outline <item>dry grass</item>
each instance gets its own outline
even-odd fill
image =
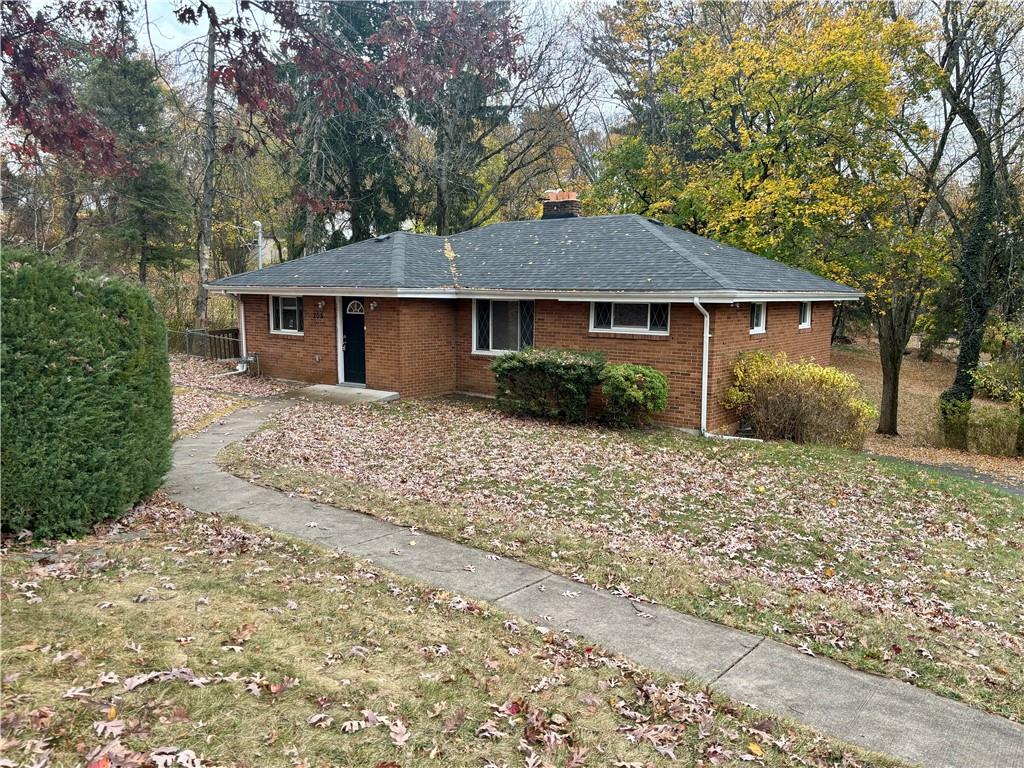
[[[907,355],[901,370],[898,421],[899,437],[893,437],[871,433],[864,448],[874,453],[936,465],[957,465],[1019,485],[1024,485],[1024,459],[969,453],[938,447],[940,443],[936,420],[938,397],[953,379],[956,364],[939,356],[926,363],[913,355]],[[877,344],[862,343],[857,346],[833,348],[832,364],[856,376],[861,381],[863,396],[877,406],[881,403],[882,380]],[[998,403],[983,401],[994,407],[1006,407]]]
[[[11,550],[2,558],[3,670],[2,766],[230,766],[241,768],[272,766],[539,766],[669,765],[739,764],[744,758],[767,766],[890,766],[891,761],[864,755],[691,686],[667,680],[561,635],[518,622],[485,606],[391,576],[366,564],[261,530],[194,513],[157,496],[105,534],[45,550]]]
[[[1024,719],[1024,626],[1020,617],[1024,598],[1024,526],[1019,501],[970,483],[845,451],[782,444],[728,443],[694,438],[673,430],[623,432],[511,418],[480,402],[437,400],[348,407],[300,402],[222,456],[233,471],[258,482],[425,529],[592,584],[649,597],[688,613],[776,638],[860,668],[907,680],[1018,720]]]

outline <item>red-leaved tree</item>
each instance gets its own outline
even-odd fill
[[[89,173],[106,176],[123,170],[124,157],[117,147],[114,134],[98,120],[92,112],[78,104],[69,75],[70,63],[83,57],[118,56],[123,50],[123,21],[129,13],[124,0],[63,0],[33,12],[27,0],[4,0],[2,7],[2,61],[4,73],[0,89],[8,114],[7,144],[13,155],[25,162],[37,161],[43,152],[78,163]]]

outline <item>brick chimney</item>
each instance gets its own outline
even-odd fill
[[[582,215],[581,203],[578,199],[575,192],[559,190],[547,190],[547,199],[543,203],[542,219],[552,219],[578,217]]]

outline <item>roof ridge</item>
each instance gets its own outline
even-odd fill
[[[389,235],[393,241],[392,246],[392,257],[390,273],[391,279],[394,284],[398,286],[404,286],[406,254],[405,249],[405,239],[398,235],[405,234],[399,231]]]
[[[699,261],[685,251],[670,237],[658,228],[668,226],[662,223],[654,221],[638,214],[632,214],[640,219],[643,226],[676,253],[681,256],[700,271],[718,283],[722,289],[734,289],[733,284],[722,274],[702,261]]]

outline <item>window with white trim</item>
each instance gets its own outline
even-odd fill
[[[303,334],[303,298],[294,296],[270,296],[271,332],[275,333],[299,335]]]
[[[669,331],[669,303],[639,303],[591,302],[590,332],[611,332],[667,335]]]
[[[812,302],[800,302],[799,327],[801,329],[811,328],[812,310]]]
[[[499,354],[510,351],[516,351],[533,345],[534,309],[534,301],[513,301],[476,299],[474,303],[473,344],[473,352],[487,354]]]
[[[755,302],[751,304],[750,311],[749,329],[750,334],[761,334],[766,332],[766,303],[762,302]]]

